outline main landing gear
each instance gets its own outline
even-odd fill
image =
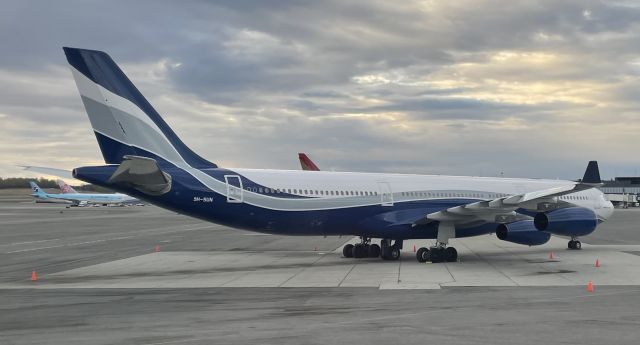
[[[440,244],[439,245],[428,248],[423,247],[417,250],[416,255],[417,261],[423,263],[429,261],[433,263],[448,262],[453,262],[457,261],[458,256],[457,251],[454,247],[445,247]]]
[[[383,239],[381,243],[382,248],[380,257],[384,260],[398,260],[400,257],[400,251],[402,248],[402,240],[396,240],[392,246],[391,243],[391,239]]]
[[[402,241],[398,240],[391,246],[391,239],[384,239],[381,241],[381,245],[371,244],[371,239],[369,238],[361,237],[361,242],[354,245],[352,244],[348,244],[343,247],[343,256],[347,258],[371,258],[380,257],[384,260],[397,260],[400,256],[400,250],[402,247]]]
[[[416,253],[417,262],[423,263],[429,261],[433,263],[448,262],[456,262],[458,257],[457,250],[453,247],[447,247],[448,241],[451,238],[455,237],[455,226],[451,223],[443,222],[438,225],[437,241],[436,245],[429,248],[421,247]]]
[[[572,237],[572,238],[568,243],[568,249],[573,250],[580,250],[581,248],[581,242],[579,241],[574,237]]]
[[[348,244],[343,247],[343,256],[347,258],[359,258],[376,257],[380,256],[381,252],[381,247],[376,244],[371,244],[371,239],[369,238],[361,237],[361,242],[354,245]]]

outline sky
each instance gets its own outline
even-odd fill
[[[588,161],[598,159],[603,177],[640,175],[640,53],[640,2],[632,1],[164,1],[3,1],[0,19],[0,177],[33,176],[16,165],[32,165],[71,169],[77,166],[104,164],[61,47],[68,46],[102,50],[109,53],[185,143],[204,157],[224,167],[299,169],[297,152],[306,152],[324,170],[575,179],[581,177]]]

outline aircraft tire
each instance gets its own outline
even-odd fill
[[[381,254],[381,250],[380,246],[376,244],[373,244],[369,246],[368,255],[371,258],[375,258],[380,256]]]
[[[351,244],[348,244],[343,247],[343,256],[346,258],[352,258],[353,256],[353,247],[355,247]]]
[[[353,256],[353,258],[362,258],[367,257],[368,253],[368,249],[366,245],[361,244],[357,244],[355,245],[354,245],[352,250]]]
[[[576,240],[570,240],[568,243],[568,249],[575,250],[580,250],[581,248],[581,242]]]
[[[389,252],[389,260],[398,260],[400,257],[400,249],[395,246],[391,246]]]
[[[419,248],[416,254],[417,261],[420,263],[424,263],[428,261],[429,261],[430,257],[429,249],[422,247],[423,248]]]
[[[456,262],[458,257],[457,250],[453,247],[447,247],[444,251],[445,257],[447,262]]]
[[[430,259],[432,263],[439,263],[444,261],[444,251],[440,248],[434,248],[430,250]]]

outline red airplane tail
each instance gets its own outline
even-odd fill
[[[299,159],[301,166],[302,170],[309,171],[320,171],[320,170],[316,164],[304,153],[299,153]]]

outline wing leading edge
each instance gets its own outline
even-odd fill
[[[480,220],[488,222],[508,223],[527,218],[526,216],[516,213],[517,208],[536,211],[545,211],[564,207],[557,199],[561,196],[586,190],[600,186],[601,182],[597,161],[590,161],[582,180],[573,184],[525,193],[517,195],[502,197],[486,201],[480,201],[454,207],[431,213],[413,222],[412,226],[424,225],[434,221],[445,222],[451,222],[455,224],[462,224]]]

